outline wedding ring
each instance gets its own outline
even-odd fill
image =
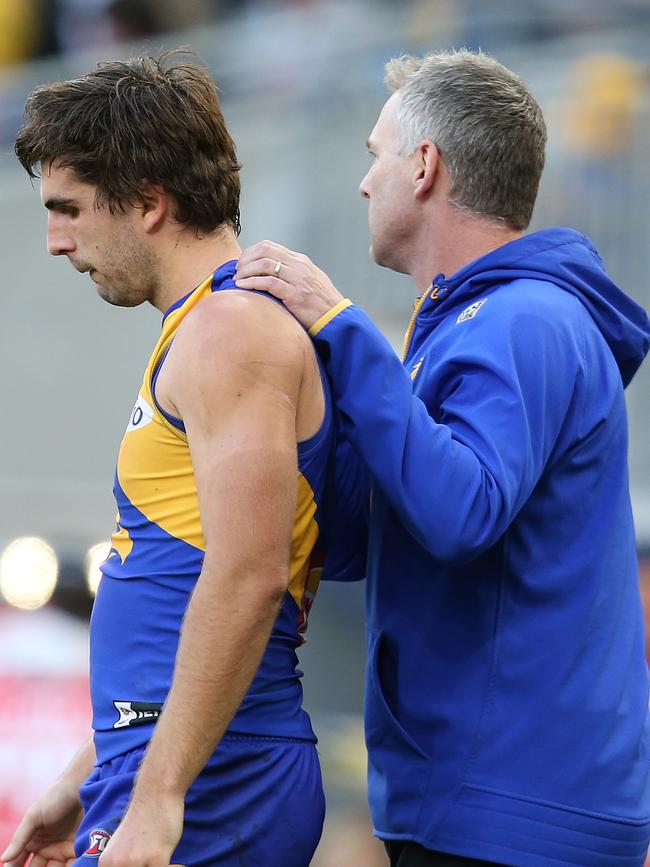
[[[283,264],[279,261],[275,261],[275,266],[273,272],[274,277],[279,277],[280,272],[282,265]]]

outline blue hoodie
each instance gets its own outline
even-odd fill
[[[570,229],[549,229],[520,238],[469,264],[449,279],[438,278],[413,319],[403,366],[365,312],[345,301],[311,329],[330,374],[345,433],[363,459],[372,480],[367,586],[368,665],[365,697],[370,805],[376,832],[383,839],[413,840],[430,849],[522,867],[637,867],[643,863],[650,835],[650,728],[648,722],[648,680],[627,467],[627,423],[623,392],[650,346],[650,324],[644,311],[612,283],[590,241]]]

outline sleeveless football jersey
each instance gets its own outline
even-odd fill
[[[156,402],[155,381],[175,334],[185,315],[212,292],[234,289],[235,261],[226,263],[165,313],[161,335],[148,363],[141,388],[120,447],[114,486],[117,509],[117,524],[94,605],[91,621],[91,695],[98,762],[104,762],[147,742],[170,686],[182,619],[202,566],[205,544],[199,513],[199,504],[188,443],[182,422],[166,413]],[[321,376],[325,399],[325,417],[316,435],[297,445],[298,466],[297,487],[298,497],[292,536],[289,586],[262,662],[244,700],[230,726],[229,733],[315,740],[308,715],[301,708],[302,692],[296,654],[320,572],[309,564],[318,538],[332,449],[333,426],[331,400],[325,376]]]

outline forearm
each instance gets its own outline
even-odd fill
[[[332,382],[335,401],[341,413],[346,434],[361,455],[370,472],[373,484],[384,492],[403,524],[420,544],[440,559],[457,558],[465,541],[457,537],[459,527],[469,539],[483,541],[502,532],[507,520],[498,488],[475,452],[454,438],[448,426],[436,423],[424,402],[414,394],[410,377],[385,338],[361,309],[352,307],[336,317],[336,323],[314,333],[316,346],[324,359]],[[464,498],[449,512],[440,506],[456,491],[464,491]]]
[[[80,787],[90,774],[96,760],[96,754],[93,740],[90,736],[76,752],[71,760],[61,774],[57,782],[64,783],[77,793]]]
[[[362,456],[371,473],[373,484],[384,492],[401,521],[418,543],[438,559],[471,559],[499,539],[538,480],[550,444],[562,422],[566,398],[555,394],[550,400],[541,389],[553,381],[551,354],[543,350],[544,331],[531,325],[530,343],[538,347],[534,355],[516,344],[516,335],[502,334],[445,358],[436,358],[436,378],[416,396],[411,379],[386,340],[363,311],[350,306],[315,335],[316,346],[326,362],[347,436]],[[439,385],[447,374],[450,380],[443,391]],[[555,392],[570,391],[570,386],[555,387]],[[456,375],[458,369],[470,371],[462,376]]]
[[[233,568],[222,574],[213,574],[212,567],[206,564],[188,607],[179,644],[171,689],[140,770],[133,795],[133,802],[137,801],[141,791],[144,799],[150,799],[152,791],[181,798],[214,751],[240,705],[260,663],[282,600],[281,580],[271,586],[265,573],[263,582],[259,574]]]

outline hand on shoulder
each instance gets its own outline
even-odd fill
[[[245,249],[239,259],[236,277],[236,285],[243,289],[263,290],[280,299],[306,329],[310,329],[321,318],[344,299],[327,275],[306,256],[271,241],[263,241]]]

